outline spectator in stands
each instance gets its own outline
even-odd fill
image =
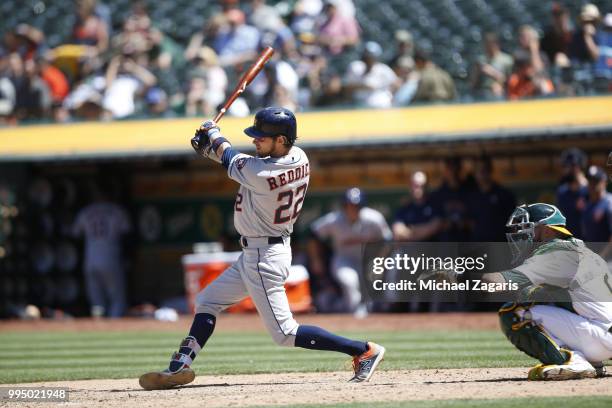
[[[532,62],[533,60],[532,56],[523,50],[518,50],[514,56],[514,70],[508,81],[508,96],[510,100],[514,100],[532,97],[551,95],[554,91],[554,86],[552,82],[546,75],[544,71],[538,71]]]
[[[603,27],[599,34],[599,43],[598,41],[599,56],[595,68],[595,75],[604,79],[607,83],[608,87],[602,87],[602,91],[612,92],[612,13],[607,13],[603,21]]]
[[[152,22],[147,12],[145,4],[141,1],[136,1],[132,6],[131,12],[124,21],[122,31],[113,38],[113,48],[121,50],[130,48],[131,52],[139,54],[150,51],[153,46],[153,37],[161,35],[158,31],[152,27]]]
[[[69,93],[63,101],[62,105],[55,111],[56,120],[60,122],[66,122],[74,118],[89,120],[99,120],[102,118],[103,110],[102,104],[103,96],[106,84],[104,75],[106,71],[98,58],[89,60],[81,66],[80,77],[73,85]]]
[[[566,67],[568,63],[569,50],[573,32],[572,30],[569,12],[561,3],[553,3],[552,10],[552,24],[546,30],[541,42],[541,49],[546,54],[548,61],[559,67]]]
[[[259,48],[262,49],[268,46],[272,46],[275,50],[278,56],[285,60],[295,62],[300,58],[297,54],[297,48],[295,36],[289,27],[284,22],[280,16],[271,16],[258,28],[261,33]]]
[[[109,48],[109,34],[107,22],[103,18],[96,14],[97,0],[75,0],[76,10],[76,20],[72,28],[71,36],[65,44],[60,45],[52,50],[53,64],[64,72],[71,83],[80,82],[87,74],[82,71],[88,71],[88,65],[98,65],[103,55]]]
[[[582,232],[584,240],[592,243],[596,243],[597,250],[600,256],[608,261],[612,261],[612,194],[608,192],[606,188],[608,179],[606,172],[602,168],[595,166],[590,166],[587,172],[589,199],[582,217]]]
[[[516,198],[512,192],[495,181],[493,177],[494,170],[492,159],[488,156],[482,156],[475,163],[475,176],[477,184],[477,189],[470,195],[469,207],[470,219],[472,223],[471,234],[471,240],[475,242],[506,242],[506,237],[505,224],[516,206]]]
[[[547,68],[548,62],[545,54],[541,51],[540,46],[539,34],[535,28],[529,25],[524,25],[519,28],[518,39],[518,45],[517,52],[521,50],[525,52],[529,55],[530,63],[538,73],[546,70]]]
[[[344,79],[346,91],[351,96],[354,103],[358,105],[373,108],[387,108],[392,106],[393,91],[397,88],[399,80],[391,68],[380,61],[382,54],[382,48],[378,43],[371,41],[367,41],[364,47],[361,60],[351,62]]]
[[[97,0],[76,0],[77,14],[77,20],[72,31],[72,43],[84,45],[88,47],[85,55],[89,58],[93,58],[106,51],[109,45],[109,35],[105,21],[95,13]]]
[[[316,34],[320,45],[331,55],[338,55],[347,47],[351,47],[357,45],[359,41],[359,26],[354,16],[342,13],[339,9],[340,0],[325,0],[323,11],[323,17],[316,30]]]
[[[230,9],[225,14],[228,24],[221,28],[214,40],[213,47],[219,57],[219,64],[223,67],[235,67],[240,64],[247,62],[255,57],[260,40],[260,33],[255,27],[245,24],[245,16],[243,12],[238,9]]]
[[[501,50],[498,37],[495,33],[489,32],[484,35],[484,55],[479,56],[477,61],[472,70],[470,80],[474,95],[477,99],[494,100],[502,100],[505,96],[505,85],[512,72],[513,61],[512,57]]]
[[[318,107],[335,106],[346,104],[348,101],[343,91],[342,77],[336,70],[330,67],[328,67],[321,71],[320,80],[322,86],[313,92],[313,105]]]
[[[592,4],[587,4],[582,7],[579,19],[580,27],[574,33],[570,46],[570,57],[573,62],[580,64],[590,64],[595,62],[599,59],[598,34],[597,27],[600,21],[600,12],[596,5]]]
[[[300,87],[298,91],[298,101],[300,106],[307,108],[311,106],[314,102],[315,97],[321,92],[323,85],[322,78],[322,74],[328,67],[328,61],[321,52],[321,47],[315,43],[314,35],[307,33],[302,33],[300,37],[297,62],[294,66],[300,82]]]
[[[0,125],[15,124],[15,119],[13,115],[13,112],[15,108],[17,95],[13,84],[9,77],[4,75],[4,73],[0,70]]]
[[[463,242],[469,240],[469,225],[468,200],[475,187],[466,177],[465,181],[462,176],[462,161],[460,157],[456,156],[447,157],[443,162],[442,183],[436,190],[432,192],[430,199],[435,207],[435,211],[441,216],[443,223],[442,228],[438,236],[439,240],[443,242]]]
[[[427,176],[421,171],[416,171],[411,175],[409,188],[411,195],[411,200],[406,204],[399,208],[395,216],[392,226],[393,235],[395,241],[435,241],[438,233],[442,227],[442,219],[437,212],[437,209],[430,200],[426,190],[427,186]]]
[[[395,68],[400,58],[404,57],[408,57],[412,58],[414,55],[414,46],[413,37],[411,33],[406,30],[402,29],[395,32],[395,38],[397,49],[393,57],[389,62],[390,67]]]
[[[122,54],[114,56],[108,65],[105,76],[106,90],[104,95],[103,104],[108,119],[113,118],[123,118],[137,113],[137,98],[144,95],[149,88],[156,84],[156,77],[146,68],[146,64],[136,59],[134,55],[125,50]]]
[[[225,71],[219,65],[217,56],[213,49],[209,47],[202,47],[199,53],[193,61],[193,66],[188,72],[189,81],[186,104],[186,113],[189,117],[198,115],[209,116],[214,115],[217,109],[218,105],[222,104],[225,99],[225,95],[228,81]]]
[[[17,120],[30,119],[40,119],[44,117],[49,113],[52,101],[48,85],[40,76],[40,71],[34,60],[31,59],[24,61],[18,53],[13,53],[8,56],[8,75],[15,89],[16,99],[13,113]]]
[[[394,68],[394,71],[398,77],[399,81],[399,86],[393,97],[393,106],[404,106],[409,104],[413,99],[418,88],[419,80],[419,75],[415,70],[415,64],[413,58],[408,56],[402,56],[397,62]]]
[[[266,0],[247,0],[248,6],[246,11],[247,19],[247,23],[257,28],[262,31],[266,30],[270,20],[276,20],[281,18],[280,14],[277,9],[266,4]]]
[[[198,54],[202,46],[214,47],[214,40],[220,32],[227,24],[227,20],[224,14],[220,13],[213,16],[207,20],[205,22],[200,31],[193,34],[190,39],[184,54],[185,59],[189,61],[195,58]]]
[[[70,89],[70,87],[67,79],[63,72],[53,65],[52,65],[48,59],[42,57],[37,59],[41,77],[45,82],[49,88],[52,100],[54,105],[59,105],[68,94]]]
[[[10,30],[5,34],[3,44],[4,52],[8,54],[17,53],[21,57],[24,62],[44,55],[47,50],[44,33],[38,29],[27,24],[19,24],[14,30]]]
[[[582,228],[581,226],[582,214],[586,206],[588,198],[588,182],[583,171],[586,169],[587,158],[585,153],[576,147],[563,151],[560,158],[562,169],[562,175],[556,193],[556,202],[557,206],[566,217],[566,225],[569,231],[571,231],[575,237],[582,238]]]
[[[154,52],[151,56],[152,60],[148,68],[152,74],[156,77],[157,81],[156,85],[149,89],[145,97],[149,112],[154,116],[163,116],[167,117],[174,116],[179,110],[183,108],[185,101],[185,96],[183,92],[183,88],[182,77],[178,76],[179,69],[174,66],[173,62],[176,61],[170,52],[161,52],[161,48],[158,52]]]
[[[415,65],[419,74],[419,84],[414,99],[415,102],[435,102],[450,101],[455,99],[457,95],[455,86],[453,80],[449,74],[431,61],[429,55],[423,50],[417,50],[414,57]]]
[[[293,67],[288,62],[278,59],[268,63],[264,68],[264,75],[261,79],[266,79],[266,89],[260,106],[278,106],[286,108],[293,111],[297,110],[297,103],[299,78]]]
[[[323,4],[321,0],[298,0],[295,4],[292,11],[289,24],[291,30],[298,38],[303,34],[314,35],[316,28],[317,18],[321,12]]]

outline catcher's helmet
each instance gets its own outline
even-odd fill
[[[358,187],[354,187],[347,190],[344,195],[344,204],[351,204],[359,206],[365,206],[365,195]]]
[[[566,218],[555,205],[543,203],[536,203],[527,205],[521,205],[514,210],[506,225],[507,231],[506,236],[513,252],[513,259],[515,263],[524,259],[534,246],[535,229],[536,225],[545,225],[570,237],[573,235],[566,227]]]
[[[254,125],[245,129],[244,131],[246,135],[256,138],[263,137],[270,137],[280,135],[286,136],[288,143],[292,146],[297,138],[296,130],[297,124],[294,114],[288,109],[277,107],[266,107],[255,114]]]

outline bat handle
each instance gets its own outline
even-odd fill
[[[219,123],[218,122],[223,116],[226,112],[227,110],[224,106],[217,114],[213,119],[215,123]]]

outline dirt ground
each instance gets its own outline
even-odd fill
[[[612,395],[612,377],[586,380],[558,382],[529,382],[525,380],[526,368],[466,369],[387,371],[378,371],[369,383],[357,384],[347,383],[349,372],[207,376],[197,377],[194,383],[178,389],[159,391],[145,391],[140,388],[136,379],[75,381],[69,382],[48,382],[44,386],[66,386],[70,388],[70,402],[52,406],[85,406],[93,408],[136,407],[237,407],[332,403],[480,398],[507,398],[520,397]],[[43,407],[52,405],[40,403],[25,404],[19,402],[19,406]]]
[[[138,384],[138,379],[72,381],[22,384],[22,386],[61,386],[70,388],[70,402],[61,404],[19,403],[20,407],[70,406],[100,408],[153,406],[158,407],[237,407],[332,403],[479,398],[498,398],[562,396],[612,395],[612,376],[601,379],[559,382],[529,382],[525,379],[528,368],[486,368],[482,369],[453,369],[386,371],[377,372],[370,383],[362,384],[347,383],[350,372],[199,376],[192,384],[178,389],[159,391],[143,391]],[[337,331],[350,330],[419,330],[496,329],[498,325],[496,313],[471,314],[454,313],[450,314],[373,315],[361,321],[344,315],[300,315],[297,320],[304,324],[319,324]],[[177,322],[172,323],[138,319],[103,320],[77,319],[68,321],[0,322],[0,331],[92,331],[163,330],[186,331],[191,323],[191,318],[183,318]],[[218,320],[218,331],[262,331],[263,327],[256,315],[226,315]]]

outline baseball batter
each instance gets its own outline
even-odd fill
[[[341,352],[353,357],[354,376],[349,380],[353,382],[368,381],[384,356],[385,348],[372,342],[356,341],[335,335],[316,326],[300,325],[293,319],[284,287],[291,262],[290,236],[294,224],[300,213],[308,186],[310,172],[309,161],[304,151],[295,146],[297,122],[293,112],[283,108],[268,107],[258,112],[255,117],[254,125],[244,130],[252,138],[256,149],[256,157],[241,153],[234,149],[213,121],[205,121],[192,140],[192,145],[199,154],[220,163],[227,169],[229,177],[240,184],[234,207],[234,221],[236,229],[241,236],[242,253],[238,260],[227,269],[197,296],[195,315],[189,334],[181,343],[178,352],[173,353],[168,369],[140,376],[140,385],[147,390],[164,389],[189,383],[194,380],[195,374],[191,367],[193,360],[212,334],[220,312],[248,296],[252,298],[267,330],[278,345]]]

